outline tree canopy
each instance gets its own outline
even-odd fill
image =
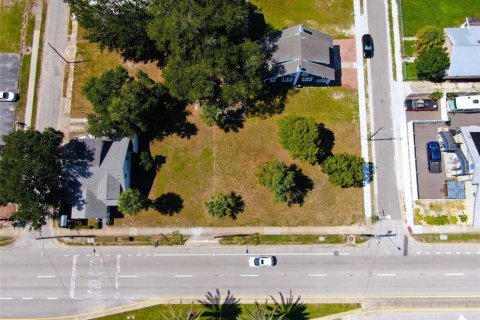
[[[127,1],[105,0],[96,0],[93,2],[89,0],[63,0],[69,4],[71,9],[75,14],[79,22],[87,31],[87,40],[98,43],[102,51],[106,48],[117,51],[122,55],[125,60],[131,60],[137,62],[144,61],[161,60],[164,55],[157,50],[154,42],[148,37],[145,26],[153,18],[148,10],[150,1],[146,0],[133,0]]]
[[[450,61],[447,51],[442,47],[435,47],[423,50],[418,56],[415,61],[417,73],[419,77],[423,78],[427,78],[432,80],[436,80],[442,78],[444,74],[450,63]]]
[[[291,154],[294,159],[298,159],[312,164],[318,161],[325,153],[321,146],[322,143],[318,127],[313,118],[306,118],[294,115],[290,115],[278,121],[280,142],[283,147],[290,151]]]
[[[148,206],[148,202],[145,196],[141,194],[139,190],[137,189],[130,188],[120,194],[118,201],[118,208],[120,212],[130,215],[135,215],[139,212],[144,209]]]
[[[244,210],[244,203],[240,196],[237,195],[233,192],[227,193],[223,192],[219,192],[211,196],[210,200],[204,204],[205,205],[209,213],[213,216],[219,217],[230,216],[233,218],[235,218],[237,214]]]
[[[30,223],[32,228],[39,229],[45,222],[46,217],[50,215],[50,210],[58,207],[61,197],[62,184],[61,179],[61,164],[63,133],[47,127],[43,132],[30,130],[13,132],[3,137],[6,147],[2,149],[0,161],[0,197],[5,201],[16,203],[19,207],[14,219],[19,222]]]
[[[327,158],[322,164],[323,171],[330,176],[328,177],[332,183],[343,188],[354,187],[362,187],[364,182],[364,169],[366,164],[363,158],[355,155],[345,153],[341,153]]]
[[[161,118],[165,113],[169,105],[173,102],[166,89],[163,85],[156,83],[141,71],[138,71],[136,78],[129,77],[128,72],[122,67],[118,67],[114,70],[111,70],[104,73],[98,78],[91,78],[83,88],[83,92],[93,105],[95,113],[87,116],[89,125],[88,131],[95,136],[106,136],[114,139],[148,132],[157,131],[162,124]]]
[[[416,51],[417,55],[423,51],[430,48],[435,48],[442,47],[444,42],[444,33],[442,29],[436,26],[426,25],[418,31],[416,35],[417,39],[415,43]]]
[[[261,184],[269,189],[274,194],[274,202],[286,203],[289,202],[295,192],[296,187],[295,180],[295,172],[290,170],[285,163],[275,160],[273,161],[267,162],[259,166],[256,173],[258,180]]]

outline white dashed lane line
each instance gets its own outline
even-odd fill
[[[464,276],[464,273],[446,273],[445,276]]]
[[[307,276],[312,277],[325,277],[328,275],[324,274],[310,274]]]
[[[396,276],[396,274],[390,273],[381,273],[377,274],[377,276]]]
[[[123,278],[136,278],[139,276],[137,275],[121,275],[118,277]]]
[[[257,277],[260,275],[249,274],[245,274],[247,275],[239,275],[242,277]]]
[[[23,297],[20,299],[25,300],[33,300],[33,298],[31,297]]]
[[[173,277],[178,278],[190,278],[194,276],[192,275],[176,275]]]
[[[37,278],[54,278],[57,276],[53,275],[37,275]]]
[[[13,298],[11,297],[0,297],[0,300],[13,300]]]
[[[58,297],[48,297],[47,300],[58,300]]]

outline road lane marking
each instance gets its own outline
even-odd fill
[[[421,252],[416,252],[417,255],[421,255]]]
[[[426,255],[430,255],[430,252],[425,252]]]
[[[452,253],[450,252],[446,252],[447,255],[450,255]]]
[[[248,256],[248,254],[242,253],[221,253],[215,252],[217,253],[211,252],[213,253],[177,253],[153,254],[153,256],[158,257],[186,257],[215,256]],[[335,256],[335,252],[321,252],[319,253],[269,253],[270,256]],[[339,252],[338,255],[341,256],[346,256],[352,254],[349,252]]]
[[[258,277],[259,275],[248,274],[246,275],[239,275],[242,277]]]
[[[13,300],[13,298],[11,297],[0,297],[0,300]]]
[[[20,299],[25,300],[33,300],[33,298],[31,297],[23,297]]]
[[[115,288],[118,289],[118,279],[120,272],[121,268],[120,267],[120,261],[121,255],[119,254],[117,254],[116,270],[115,279]]]
[[[466,253],[468,255],[472,253],[468,251],[464,253]]]
[[[71,256],[68,254],[63,255],[66,257]]]
[[[193,277],[193,275],[176,275],[173,277],[178,278],[186,278]]]
[[[54,278],[57,276],[53,275],[38,275],[35,277],[40,278]]]
[[[458,255],[462,253],[459,251],[456,252],[457,256]]]
[[[377,274],[377,276],[396,276],[396,274],[390,273],[381,273]]]
[[[121,275],[118,277],[123,278],[136,278],[139,276],[137,275]]]
[[[464,273],[446,273],[445,276],[464,276]]]
[[[324,274],[310,274],[307,276],[312,277],[325,277],[328,275]]]
[[[440,255],[442,253],[440,252],[436,252],[437,255]]]
[[[78,255],[74,255],[72,265],[71,279],[70,286],[70,299],[74,299],[75,288],[76,272],[76,265],[78,257]]]
[[[58,300],[58,297],[48,297],[47,300]]]

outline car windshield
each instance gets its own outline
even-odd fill
[[[6,92],[2,92],[2,98],[8,98],[8,93]]]

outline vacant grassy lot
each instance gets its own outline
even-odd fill
[[[314,166],[292,160],[288,152],[283,149],[279,143],[276,123],[278,119],[290,114],[295,114],[311,117],[334,132],[336,143],[332,152],[341,152],[360,153],[356,91],[342,88],[305,88],[289,97],[285,111],[280,115],[265,119],[249,118],[238,133],[226,133],[219,129],[205,127],[195,110],[188,119],[198,127],[198,133],[189,139],[172,136],[151,145],[152,155],[162,155],[166,157],[166,162],[157,174],[149,197],[154,200],[161,195],[170,192],[179,195],[183,200],[183,208],[178,214],[163,215],[152,209],[137,216],[117,220],[116,224],[130,225],[171,226],[243,226],[266,225],[277,226],[332,225],[351,224],[359,221],[362,216],[363,207],[362,189],[341,189],[330,184],[318,165]],[[308,193],[303,206],[296,205],[274,204],[272,194],[265,188],[257,183],[255,174],[258,164],[277,158],[287,163],[295,163],[314,182],[315,188]],[[242,196],[245,202],[245,210],[234,222],[229,218],[220,219],[210,217],[205,211],[204,204],[209,198],[211,194],[220,191],[234,191]]]
[[[129,72],[132,77],[138,69],[145,72],[156,81],[161,81],[161,70],[157,68],[154,64],[136,64],[129,62],[124,62],[122,58],[118,53],[109,51],[107,48],[102,52],[96,43],[91,43],[85,38],[86,32],[83,28],[79,27],[77,39],[77,51],[76,60],[88,60],[88,62],[76,64],[74,74],[74,82],[72,96],[72,101],[71,118],[84,118],[86,114],[92,112],[92,105],[84,96],[81,91],[82,87],[90,78],[99,76],[106,71],[113,69],[122,64]]]
[[[16,52],[20,52],[20,41],[23,11],[24,11],[25,7],[26,0],[2,0],[0,3],[0,52],[7,53]]]
[[[324,32],[328,33],[335,38],[341,38],[352,37],[350,30],[353,25],[353,1],[347,0],[322,1],[314,0],[251,0],[251,2],[260,7],[265,16],[265,20],[277,29],[281,29],[298,24],[302,24]]]
[[[128,316],[136,318],[134,319],[151,320],[155,320],[160,319],[160,314],[163,313],[167,315],[169,310],[168,305],[159,305],[145,308],[121,313],[96,319],[101,320],[120,320],[129,319]],[[360,308],[360,304],[307,304],[307,311],[309,314],[309,318],[312,319],[329,315],[354,310]],[[177,310],[182,307],[189,308],[188,302],[185,302],[184,305],[171,305],[173,309]],[[242,309],[251,309],[254,305],[241,305]],[[203,310],[203,306],[198,305],[196,306],[199,310]]]
[[[427,1],[409,0],[402,0],[401,5],[403,18],[404,34],[405,37],[415,36],[416,32],[424,25],[435,25],[442,28],[449,27],[458,27],[464,22],[466,17],[476,17],[480,16],[480,1],[476,0],[460,0],[456,1],[450,0],[431,0]]]

